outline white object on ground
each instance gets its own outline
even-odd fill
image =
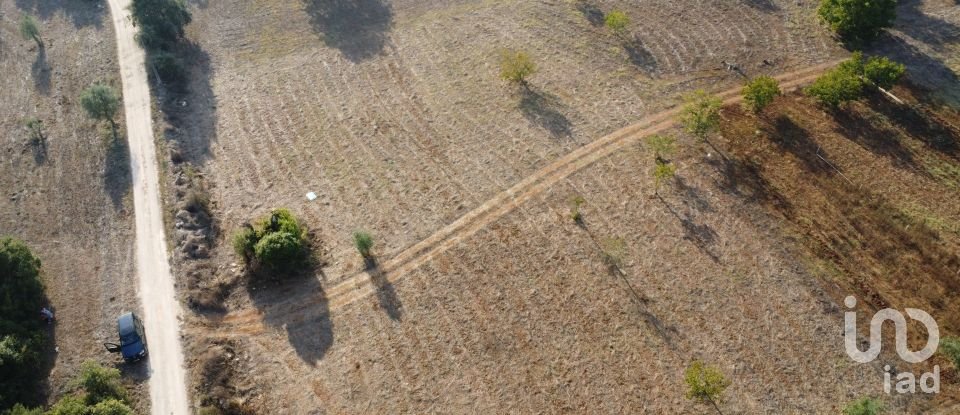
[[[310,201],[316,200],[317,196],[314,192],[310,192],[306,194],[306,198]]]

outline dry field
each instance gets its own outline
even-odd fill
[[[46,293],[58,319],[52,333],[59,351],[50,355],[54,359],[50,373],[49,400],[53,402],[84,360],[93,359],[111,365],[119,363],[102,348],[103,341],[116,341],[116,318],[121,312],[137,309],[132,242],[134,238],[131,203],[128,197],[130,179],[126,146],[110,144],[109,133],[88,120],[79,105],[80,91],[98,80],[119,86],[112,27],[106,9],[95,3],[79,0],[57,1],[16,0],[0,2],[0,111],[0,130],[4,131],[0,160],[0,234],[23,238],[42,260]],[[35,15],[47,47],[39,51],[33,42],[22,40],[16,26],[23,12]],[[29,116],[43,120],[48,139],[45,148],[31,145],[22,119]],[[137,383],[143,379],[142,367],[123,367]]]
[[[724,69],[722,61],[737,63],[748,75],[790,72],[844,56],[812,16],[816,1],[661,1],[645,2],[361,0],[357,1],[231,1],[194,3],[191,92],[165,107],[166,136],[204,178],[219,231],[210,258],[180,263],[188,303],[196,302],[194,287],[226,286],[225,313],[198,313],[188,317],[188,350],[198,402],[237,397],[245,408],[264,413],[534,412],[699,413],[705,409],[683,398],[682,372],[694,357],[719,366],[733,382],[723,408],[730,413],[836,413],[841,404],[864,395],[879,395],[882,364],[856,366],[843,354],[839,294],[854,285],[831,285],[816,238],[796,215],[784,218],[777,202],[763,199],[773,185],[738,159],[740,150],[720,139],[720,151],[684,138],[677,184],[653,198],[650,151],[633,144],[563,179],[425,258],[411,248],[544,167],[614,131],[675,105],[682,93],[699,87],[719,91],[738,85],[741,77]],[[243,223],[280,206],[292,208],[314,232],[326,264],[313,275],[279,286],[247,286],[240,280],[227,237]],[[956,5],[905,1],[906,22],[937,15],[941,32],[898,31],[882,43],[949,77],[951,40],[935,36],[953,31]],[[497,79],[496,56],[501,48],[525,48],[541,67],[528,93],[512,89]],[[360,228],[373,232],[386,274],[360,271],[363,266],[351,245],[350,233]],[[598,23],[597,14],[619,7],[633,17],[629,40],[617,40]],[[926,179],[945,201],[958,191],[948,184],[957,163],[937,156],[946,178]],[[816,202],[798,203],[807,193],[780,192],[812,214],[844,214],[848,205],[820,210]],[[886,403],[898,412],[917,412],[940,402],[890,399]],[[957,209],[946,203],[919,212],[953,226]],[[585,198],[583,227],[569,220],[568,201],[577,194]],[[603,255],[617,244],[621,240],[622,273],[610,270]],[[872,153],[852,136],[830,152]],[[886,293],[890,305],[911,304],[903,286]],[[878,155],[871,164],[846,166],[850,170],[893,169]],[[877,269],[888,270],[892,261],[880,250],[874,255]],[[922,279],[938,271],[913,258]],[[311,190],[321,197],[311,203],[303,196]],[[947,244],[943,264],[951,265]]]

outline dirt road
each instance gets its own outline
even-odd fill
[[[495,220],[509,213],[528,200],[577,171],[590,165],[615,151],[650,135],[664,131],[676,125],[681,109],[675,108],[645,118],[631,125],[590,143],[558,159],[500,193],[427,238],[407,248],[380,264],[380,269],[391,284],[439,254],[449,249]],[[369,280],[369,273],[359,272],[326,289],[324,300],[329,302],[328,307],[332,311],[363,298],[375,292],[376,288]],[[246,334],[257,331],[261,326],[263,310],[245,310],[226,316],[221,322],[228,333]],[[812,81],[824,71],[834,66],[839,62],[829,62],[783,74],[775,77],[781,84],[782,89],[789,90]],[[273,315],[281,315],[309,313],[311,309],[305,303],[279,305],[269,312]],[[734,88],[716,94],[726,105],[742,101],[741,88]]]
[[[157,415],[184,415],[189,414],[179,324],[181,309],[175,295],[173,279],[168,262],[160,195],[158,170],[151,118],[151,100],[144,63],[144,53],[135,40],[136,31],[129,19],[129,0],[110,0],[109,4],[117,38],[118,57],[123,87],[123,97],[130,154],[136,224],[136,266],[139,296],[141,301],[149,351],[151,412]]]

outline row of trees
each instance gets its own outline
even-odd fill
[[[883,89],[889,89],[901,78],[905,71],[904,66],[885,57],[871,57],[865,60],[861,52],[855,52],[852,57],[816,80],[813,85],[807,88],[806,92],[822,104],[830,108],[836,108],[848,102],[858,99],[862,96],[865,86],[871,86]]]
[[[18,404],[12,407],[5,415],[134,415],[127,392],[121,381],[121,376],[119,370],[112,368],[106,368],[92,361],[82,363],[80,372],[68,387],[72,390],[49,409],[45,411],[41,408],[31,408]]]

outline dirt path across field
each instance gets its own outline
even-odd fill
[[[502,217],[558,182],[623,147],[650,135],[664,131],[676,125],[681,108],[674,108],[651,116],[577,149],[553,162],[500,193],[427,238],[405,249],[396,255],[380,263],[379,268],[387,281],[393,283],[438,255],[454,246],[492,222]],[[376,288],[367,272],[359,272],[324,290],[330,312],[375,293]],[[262,329],[262,317],[265,311],[261,309],[251,309],[226,315],[220,323],[226,333],[248,334]],[[789,90],[810,82],[826,70],[836,65],[840,61],[833,61],[776,76],[783,90]],[[274,316],[310,312],[310,304],[297,303],[279,305],[269,311]],[[742,101],[741,88],[733,88],[717,94],[727,105]]]
[[[174,292],[174,282],[168,262],[160,195],[158,170],[152,125],[150,92],[147,80],[144,52],[135,40],[136,31],[129,18],[130,0],[108,0],[117,38],[118,57],[123,87],[123,97],[129,146],[136,225],[136,271],[139,284],[138,291],[141,302],[149,352],[151,412],[157,415],[189,415],[179,324],[181,309]]]

